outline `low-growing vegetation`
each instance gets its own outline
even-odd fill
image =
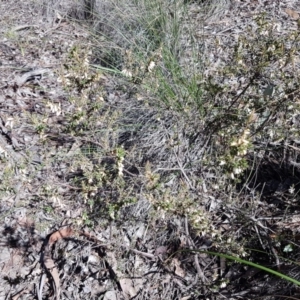
[[[63,219],[61,211],[76,230],[83,227],[95,232],[104,231],[100,239],[107,241],[101,253],[101,261],[109,271],[110,283],[98,293],[90,294],[91,299],[115,299],[109,292],[118,290],[125,299],[286,299],[299,296],[299,247],[298,243],[299,187],[299,74],[300,19],[294,13],[290,28],[283,28],[279,19],[262,10],[246,18],[245,24],[219,30],[220,35],[210,31],[230,9],[240,10],[227,1],[93,0],[48,5],[43,5],[42,15],[54,24],[68,24],[80,31],[80,38],[67,41],[59,50],[53,45],[52,53],[59,53],[59,63],[49,76],[56,79],[56,84],[43,85],[29,79],[31,85],[24,92],[21,85],[11,88],[29,94],[29,89],[40,102],[31,104],[25,99],[20,113],[16,114],[6,107],[2,128],[6,146],[0,143],[1,173],[0,189],[4,202],[19,195],[19,187],[29,187],[17,203],[20,207],[27,206],[32,216],[41,208],[47,217],[40,227],[57,226]],[[6,130],[26,127],[25,145],[18,145]],[[60,251],[54,259],[62,267],[64,258]],[[3,216],[17,207],[13,205],[2,212]],[[59,239],[71,236],[67,230]],[[156,261],[156,270],[148,260]],[[295,11],[286,9],[288,17]],[[7,39],[11,38],[11,30],[7,30]],[[40,3],[33,6],[41,12]],[[51,91],[57,89],[53,98]]]

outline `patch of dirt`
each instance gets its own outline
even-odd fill
[[[70,59],[81,58],[80,47],[90,49],[91,41],[85,28],[68,19],[63,13],[53,13],[50,4],[59,9],[55,0],[43,7],[30,0],[16,2],[8,0],[0,3],[2,14],[0,22],[0,156],[1,233],[0,244],[0,299],[128,299],[251,299],[262,296],[266,299],[280,299],[274,294],[279,293],[300,297],[299,287],[255,269],[226,261],[204,253],[194,253],[191,249],[218,250],[218,246],[210,236],[199,236],[190,229],[186,219],[178,216],[153,218],[152,202],[143,196],[140,171],[149,159],[164,161],[166,170],[171,164],[178,165],[178,160],[161,151],[159,145],[153,143],[156,127],[162,124],[152,114],[151,109],[131,112],[133,103],[139,103],[135,89],[129,90],[113,75],[93,73],[92,77],[77,78]],[[299,278],[299,267],[289,268],[289,263],[277,265],[267,252],[272,251],[278,262],[284,246],[293,245],[298,249],[299,232],[293,228],[298,224],[299,207],[287,196],[290,188],[297,185],[298,176],[291,168],[284,180],[278,175],[276,183],[274,173],[282,173],[277,159],[274,165],[270,162],[257,163],[260,189],[253,178],[249,187],[253,192],[261,191],[262,199],[245,195],[245,205],[228,207],[222,206],[223,196],[210,195],[193,182],[189,183],[193,190],[195,199],[200,197],[209,206],[208,211],[218,210],[211,222],[223,232],[226,238],[235,232],[242,242],[245,237],[256,236],[257,247],[266,251],[252,257],[257,261],[275,267],[295,278]],[[216,16],[225,15],[222,19],[208,18],[204,29],[198,34],[219,39],[225,51],[244,29],[247,18],[266,10],[275,17],[279,15],[283,30],[297,26],[297,1],[233,1],[229,6],[227,1],[222,10],[218,10]],[[114,126],[121,119],[127,127],[126,116],[118,119],[120,111],[139,115],[137,122],[142,127],[130,131],[125,128],[116,133]],[[121,145],[132,152],[137,140],[142,141],[140,157],[130,157],[123,163]],[[205,46],[211,53],[209,64],[226,64],[227,57],[214,51],[212,43]],[[133,185],[122,193],[118,188],[117,174],[124,172],[125,179]],[[246,206],[252,201],[258,206],[251,216],[246,214]],[[191,3],[190,15],[197,21],[197,2]],[[83,97],[89,98],[89,107],[75,104]],[[114,209],[127,203],[118,218],[113,215]],[[161,117],[169,127],[170,114],[166,111]],[[136,201],[120,203],[118,199],[132,199],[135,194]],[[286,213],[294,210],[296,214],[286,221]],[[95,88],[94,94],[84,87],[91,85]],[[93,127],[85,123],[85,117],[93,121]],[[296,250],[293,257],[296,262],[300,258]],[[248,223],[252,225],[241,233],[243,226]],[[178,181],[170,179],[170,185],[177,185]],[[217,77],[213,68],[206,71]],[[85,190],[88,181],[92,189]],[[161,136],[160,140],[163,145],[165,136]],[[189,137],[182,134],[188,144]],[[90,199],[97,199],[96,205]]]

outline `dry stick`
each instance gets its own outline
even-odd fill
[[[91,143],[102,148],[103,150],[104,148],[104,146],[100,143],[92,140],[92,139],[85,138],[81,138],[78,140],[85,142]]]
[[[16,26],[16,27],[11,30],[13,31],[20,31],[33,27],[39,28],[39,25],[29,24],[25,24],[27,25],[22,25]]]
[[[23,288],[22,290],[18,292],[13,296],[12,296],[11,300],[18,300],[19,298],[20,297],[24,294],[28,292],[30,290],[27,288]]]
[[[237,102],[246,92],[252,84],[255,78],[255,75],[251,77],[249,82],[239,94],[235,97],[230,105],[226,108],[225,109],[223,115],[226,115],[229,111]],[[205,131],[211,127],[214,123],[218,122],[217,118],[216,118],[211,121],[210,121],[206,127]],[[220,121],[219,124],[217,125],[220,125]]]
[[[149,258],[153,260],[155,260],[155,255],[148,253],[142,252],[135,249],[131,249],[131,251],[139,255]]]
[[[98,244],[97,247],[101,247],[108,248],[108,244],[105,244],[100,241],[95,235],[88,233],[90,232],[84,231],[78,231],[79,235],[87,237],[89,240],[93,241],[93,242]]]
[[[267,240],[268,240],[268,243],[272,253],[273,253],[274,256],[276,261],[276,265],[279,270],[280,270],[281,263],[280,262],[277,251],[275,249],[273,246],[271,241],[269,237]]]
[[[249,82],[246,86],[240,93],[241,94],[238,94],[229,106],[229,107],[225,109],[225,113],[229,112],[229,111],[237,102],[241,97],[243,95],[244,95],[251,85],[252,85],[254,78],[252,77]]]
[[[261,239],[261,237],[257,228],[256,224],[255,223],[254,227],[257,235],[259,239],[261,245],[264,250],[266,249],[266,248]]]
[[[182,165],[174,148],[173,147],[173,152],[176,158],[179,168],[179,169],[182,173],[186,180],[189,186],[192,190],[195,190],[195,186],[194,188],[190,180],[186,174]]]
[[[134,249],[129,249],[133,252],[137,254],[148,258],[154,260],[156,260],[156,257],[162,264],[163,269],[169,273],[173,274],[176,278],[183,280],[184,280],[181,276],[177,275],[171,270],[166,266],[165,267],[164,262],[162,258],[161,254],[155,255],[157,254],[153,254],[142,252],[138,250]]]
[[[266,249],[262,241],[258,230],[257,225],[263,229],[274,232],[274,231],[271,230],[263,225],[260,221],[261,220],[254,218],[256,217],[246,215],[241,211],[243,210],[233,207],[230,208],[235,209],[243,213],[244,216],[249,219],[254,223],[254,227],[259,239],[260,243],[261,244],[263,249]],[[269,246],[271,250],[274,255],[278,269],[280,267],[281,263],[280,264],[279,258],[276,251],[272,245],[270,241],[268,241],[269,245]]]
[[[180,161],[179,160],[179,159],[174,149],[174,152],[179,168],[182,173],[186,179],[189,186],[192,190],[196,190],[195,189],[191,183],[190,180],[186,174]]]
[[[28,81],[33,79],[37,76],[38,76],[42,77],[44,74],[49,73],[49,70],[45,68],[40,68],[38,69],[32,70],[27,72],[22,75],[17,77],[16,79],[16,83],[18,87],[20,87],[26,83]]]
[[[197,252],[194,256],[194,260],[197,272],[197,273],[201,279],[203,283],[207,283],[208,281],[208,280],[205,276],[200,266],[198,258],[198,254]],[[189,238],[190,242],[193,246],[195,248],[194,244],[190,236],[188,228],[188,221],[186,215],[185,217],[185,228],[186,234]]]
[[[265,125],[275,114],[274,112],[277,112],[285,101],[286,102],[287,98],[288,100],[288,96],[293,94],[299,91],[300,89],[296,89],[296,90],[287,95],[283,97],[281,101],[274,103],[277,103],[274,108],[272,112],[270,112],[269,116],[263,121],[255,131],[252,135],[251,133],[251,137],[255,135],[262,130],[263,130]],[[269,104],[273,104],[274,101],[270,102],[272,103],[267,103]],[[275,95],[276,96],[275,94],[273,97],[273,99]]]

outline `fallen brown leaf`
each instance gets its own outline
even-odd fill
[[[124,279],[120,279],[120,282],[119,280],[123,293],[123,294],[126,299],[130,299],[134,298],[137,294],[137,292],[134,287],[133,281],[131,279],[127,278],[122,278]]]
[[[288,8],[286,8],[285,11],[292,19],[297,20],[299,19],[299,13],[295,11]]]
[[[181,262],[176,258],[173,258],[171,264],[171,265],[173,268],[175,274],[183,278],[185,276],[185,272],[182,268],[181,266]]]
[[[54,284],[53,283],[53,288],[55,295],[55,299],[58,300],[60,299],[60,292],[61,290],[58,270],[52,258],[51,257],[50,246],[51,246],[60,239],[69,237],[74,233],[73,229],[69,227],[65,227],[52,233],[49,238],[48,243],[45,247],[45,249],[43,255],[43,262],[44,266],[49,274],[52,276]],[[41,283],[40,287],[38,291],[38,299],[41,300],[42,298],[42,291],[45,277],[42,277]]]
[[[49,239],[49,245],[51,245],[56,242],[60,239],[70,237],[73,233],[73,232],[72,228],[68,227],[67,227],[56,231],[57,232],[52,233]]]

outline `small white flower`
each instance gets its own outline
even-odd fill
[[[288,191],[289,191],[290,194],[294,194],[295,190],[295,189],[294,185],[291,185]]]
[[[123,69],[121,73],[127,77],[131,78],[132,77],[132,73],[128,70],[127,69]]]
[[[238,61],[239,66],[240,65],[244,65],[243,60],[241,59],[239,60]]]
[[[241,168],[234,168],[233,172],[234,170],[234,174],[239,174],[243,171],[242,170]]]
[[[220,166],[222,166],[226,164],[227,163],[223,160],[220,161]]]
[[[247,154],[247,150],[243,149],[245,150],[239,151],[237,153],[238,156],[245,155]]]
[[[289,244],[285,246],[283,250],[283,252],[287,252],[285,253],[289,252],[292,252],[293,250],[292,246],[293,245]]]
[[[89,59],[87,58],[85,58],[83,62],[83,66],[89,66]]]
[[[124,158],[117,163],[118,167],[118,174],[119,176],[123,176],[123,174],[124,166],[122,162],[124,159]]]
[[[244,138],[238,140],[239,145],[248,145],[249,143],[249,141]]]
[[[151,73],[155,66],[155,62],[153,61],[151,61],[148,67],[148,71]]]
[[[50,108],[51,112],[56,114],[56,116],[59,116],[61,113],[61,104],[59,103],[57,104],[49,102],[48,101],[47,106]]]
[[[249,135],[250,134],[250,130],[248,129],[247,128],[244,132],[244,135]]]

